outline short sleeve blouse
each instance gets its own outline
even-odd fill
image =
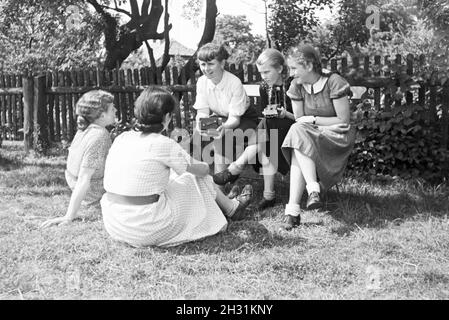
[[[104,184],[106,191],[122,195],[133,196],[143,196],[155,194],[159,194],[167,188],[171,169],[179,175],[185,173],[189,164],[191,163],[191,157],[177,142],[172,139],[159,134],[151,134],[145,135],[139,132],[131,131],[120,134],[114,141],[106,161]]]
[[[105,161],[109,149],[111,145],[111,141],[109,133],[105,128],[95,124],[91,124],[83,131],[78,131],[75,136],[69,148],[69,153],[67,161],[67,170],[73,177],[78,177],[80,169],[83,168],[96,169],[91,180],[100,180],[103,178]]]
[[[336,116],[336,113],[332,101],[333,99],[337,99],[350,94],[350,85],[344,78],[337,74],[333,74],[328,77],[322,76],[317,82],[312,85],[308,84],[300,84],[294,79],[287,93],[288,96],[294,101],[304,101],[304,114],[308,115],[329,117]]]
[[[216,85],[204,75],[199,78],[197,84],[197,92],[196,101],[193,107],[198,110],[206,109],[222,117],[235,116],[240,117],[246,112],[249,107],[249,100],[246,94],[246,92],[239,78],[227,71],[224,71],[222,80]]]

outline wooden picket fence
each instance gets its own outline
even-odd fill
[[[133,103],[141,91],[149,85],[159,85],[168,87],[182,102],[174,117],[174,127],[190,128],[194,113],[191,107],[195,100],[196,82],[201,72],[186,72],[175,67],[166,69],[162,72],[154,72],[148,66],[138,69],[130,70],[116,69],[109,71],[97,69],[79,70],[51,71],[35,77],[27,74],[19,75],[0,74],[0,117],[3,139],[26,140],[30,147],[37,138],[55,142],[62,141],[71,141],[76,131],[75,103],[83,93],[93,89],[104,89],[114,94],[120,121],[129,121],[133,115]],[[392,83],[388,73],[381,70],[391,58],[377,56],[373,59],[367,56],[363,59],[353,58],[350,66],[346,58],[338,60],[334,59],[323,67],[345,74],[351,69],[362,69],[364,76],[355,80],[350,78],[348,80],[352,86],[363,86],[372,89],[375,109],[388,111],[402,103],[382,91]],[[446,146],[449,133],[449,80],[443,86],[436,81],[427,81],[417,90],[406,94],[405,100],[409,104],[414,102],[428,106],[429,118],[441,128]],[[254,84],[262,80],[254,65],[227,65],[227,69],[239,77],[246,84]],[[396,63],[406,65],[408,74],[413,75],[416,69],[425,64],[425,57],[403,56],[397,55],[395,59]],[[250,97],[252,104],[259,105],[259,97]],[[30,137],[34,131],[34,140]],[[375,65],[375,72],[370,72]]]

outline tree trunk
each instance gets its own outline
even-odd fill
[[[206,0],[206,15],[204,28],[202,37],[195,52],[192,56],[184,66],[183,69],[185,70],[186,80],[188,81],[192,73],[187,71],[193,70],[193,73],[197,71],[199,68],[196,62],[197,53],[199,49],[205,44],[210,42],[214,39],[216,24],[216,19],[218,11],[216,4],[216,0]]]

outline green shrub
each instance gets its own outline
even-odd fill
[[[358,131],[358,135],[355,146],[348,163],[348,171],[359,174],[372,178],[379,174],[412,178],[420,177],[431,182],[438,182],[446,179],[449,160],[449,152],[442,144],[442,137],[439,125],[432,123],[428,120],[427,111],[425,107],[418,105],[412,105],[396,107],[390,112],[380,111],[375,111],[361,103],[358,107],[356,124]]]

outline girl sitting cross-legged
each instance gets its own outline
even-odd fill
[[[321,59],[317,51],[311,45],[300,45],[291,49],[287,60],[293,80],[287,94],[291,98],[296,121],[290,128],[282,145],[282,150],[286,160],[291,163],[289,201],[285,209],[285,221],[281,227],[288,230],[300,223],[300,201],[305,188],[308,194],[307,209],[316,209],[322,205],[320,196],[321,192],[327,190],[341,179],[349,156],[353,148],[355,139],[355,130],[349,125],[350,117],[350,110],[348,98],[350,86],[346,80],[337,74],[323,74],[321,64]]]
[[[134,113],[137,120],[136,130],[123,133],[115,139],[106,161],[104,184],[106,192],[101,201],[102,212],[105,228],[112,238],[137,247],[144,246],[172,246],[210,236],[226,229],[228,219],[239,219],[245,215],[245,209],[252,198],[252,186],[247,184],[240,195],[233,199],[227,198],[212,181],[207,163],[194,160],[178,143],[163,134],[171,120],[172,113],[177,105],[177,100],[165,89],[158,87],[149,87],[142,92],[135,103]]]

